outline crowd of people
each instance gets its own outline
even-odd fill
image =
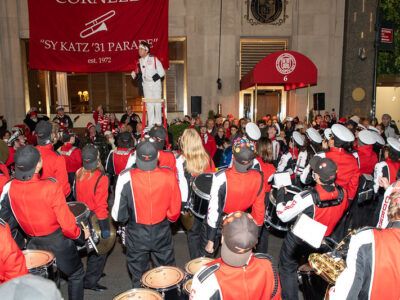
[[[84,299],[84,288],[100,292],[107,288],[99,284],[108,256],[89,250],[88,244],[93,243],[91,233],[85,224],[77,221],[68,204],[77,202],[84,203],[96,218],[100,229],[100,240],[110,239],[113,226],[120,225],[126,252],[127,266],[132,279],[132,288],[140,288],[143,274],[152,266],[174,266],[175,262],[171,225],[179,220],[186,232],[190,258],[209,257],[214,259],[194,275],[190,299],[299,299],[298,270],[311,253],[335,252],[324,242],[316,246],[294,229],[304,216],[325,228],[321,238],[339,243],[352,230],[358,231],[349,238],[348,250],[342,258],[347,266],[329,289],[330,299],[400,299],[399,290],[395,288],[400,281],[398,270],[400,263],[397,251],[400,245],[400,132],[388,113],[382,116],[381,122],[353,116],[339,119],[333,114],[318,115],[309,123],[296,117],[287,117],[282,121],[276,116],[267,115],[254,123],[247,119],[218,115],[203,122],[200,116],[185,116],[183,120],[175,120],[169,126],[187,124],[181,136],[172,138],[166,128],[156,125],[143,131],[140,117],[129,108],[119,121],[114,114],[107,114],[100,105],[93,114],[93,122],[88,122],[84,137],[74,133],[74,121],[58,106],[56,116],[52,121],[31,109],[22,123],[8,130],[6,119],[1,119],[0,134],[2,141],[0,148],[0,262],[0,290],[15,278],[28,274],[22,249],[46,250],[52,252],[56,258],[58,270],[68,282],[68,299]],[[276,264],[267,251],[270,231],[282,233],[284,241]],[[86,246],[87,262],[85,270],[78,250]]]

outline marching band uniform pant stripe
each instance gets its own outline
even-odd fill
[[[51,251],[55,256],[57,264],[57,268],[68,277],[68,294],[70,300],[82,300],[84,296],[83,289],[84,268],[79,255],[75,244],[72,240],[65,237],[59,229],[48,236],[36,237],[31,238],[28,244],[27,248],[30,249],[44,250]]]
[[[155,225],[148,225],[128,223],[126,234],[127,252],[127,262],[129,271],[132,276],[133,287],[137,288],[141,287],[141,277],[149,268],[149,258],[151,257],[156,267],[161,266],[175,265],[175,261],[172,237],[169,221],[167,219]]]

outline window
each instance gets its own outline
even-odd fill
[[[288,50],[288,39],[254,39],[246,38],[240,40],[240,79],[244,76],[250,71],[252,70],[254,66],[266,56],[276,51]]]
[[[57,105],[62,105],[68,108],[69,113],[90,113],[97,108],[98,105],[103,105],[106,112],[124,112],[127,105],[132,106],[133,110],[137,112],[142,112],[141,99],[141,93],[136,81],[132,79],[129,73],[64,73],[49,71],[39,71],[29,69],[29,40],[22,40],[23,46],[25,53],[28,88],[30,106],[36,106],[41,113],[55,113]],[[164,96],[167,100],[167,111],[172,112],[183,112],[186,99],[186,37],[179,38],[171,38],[169,42],[169,50],[170,68],[166,71],[166,75],[164,81]]]

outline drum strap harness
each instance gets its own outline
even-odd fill
[[[334,186],[336,187],[338,191],[338,195],[337,199],[325,200],[321,200],[319,195],[318,192],[313,189],[309,190],[310,194],[312,195],[313,201],[316,206],[320,208],[326,208],[336,206],[341,204],[343,200],[344,196],[344,192],[342,188],[339,186]]]

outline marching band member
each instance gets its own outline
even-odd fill
[[[340,186],[347,191],[349,202],[355,198],[357,192],[360,174],[357,159],[350,153],[346,151],[350,143],[354,142],[354,136],[351,131],[342,125],[338,124],[334,124],[332,127],[332,137],[329,143],[329,151],[315,154],[320,157],[325,157],[334,161],[337,166],[336,184]],[[301,178],[304,184],[308,184],[308,179],[310,172],[310,164],[305,169]]]
[[[309,154],[310,158],[308,159],[310,159],[316,154],[322,151],[322,143],[323,141],[321,136],[317,130],[312,127],[311,127],[307,129],[305,134],[308,140],[308,145],[307,150]]]
[[[39,151],[32,146],[28,145],[17,150],[15,157],[15,179],[5,185],[0,201],[1,205],[0,217],[7,221],[12,230],[19,225],[29,238],[27,248],[51,251],[55,255],[57,262],[57,268],[68,277],[68,291],[69,299],[83,299],[83,287],[84,269],[75,244],[84,245],[84,241],[89,235],[89,229],[82,230],[76,225],[74,216],[68,207],[60,184],[52,178],[39,178],[39,173],[42,167],[42,161]]]
[[[199,175],[203,173],[215,173],[215,166],[213,161],[203,146],[200,136],[194,128],[184,130],[179,142],[182,153],[176,160],[176,166],[181,196],[183,210],[187,209],[192,192],[191,182]],[[190,258],[193,259],[207,255],[204,249],[207,242],[205,235],[206,229],[206,220],[193,216],[194,220],[191,228],[187,230],[188,245]],[[185,218],[190,213],[184,210],[183,214]]]
[[[263,173],[264,184],[265,190],[265,196],[264,201],[266,208],[269,200],[269,193],[271,192],[273,176],[276,170],[273,164],[272,153],[272,145],[270,140],[265,137],[261,137],[258,141],[256,145],[256,152],[257,156],[254,162],[253,168],[257,169]],[[260,233],[259,241],[257,245],[257,252],[263,253],[267,253],[268,247],[268,229],[262,225]]]
[[[108,178],[104,173],[103,168],[100,161],[98,148],[88,143],[82,150],[83,167],[76,172],[76,178],[74,184],[74,198],[78,201],[86,204],[92,213],[96,215],[101,232],[101,238],[106,239],[110,237],[110,224],[108,216],[108,193],[109,183]],[[106,262],[107,254],[100,255],[93,251],[88,254],[86,273],[84,280],[84,288],[96,291],[103,291],[108,289],[98,283],[102,275]]]
[[[76,137],[74,133],[68,131],[64,131],[62,137],[63,145],[58,152],[64,157],[66,163],[66,167],[68,175],[68,182],[72,188],[75,178],[75,173],[78,169],[82,167],[82,155],[81,151],[78,147],[74,146],[76,139]]]
[[[273,125],[271,126],[269,126],[267,131],[268,137],[271,141],[272,143],[273,152],[273,156],[274,164],[277,164],[280,153],[280,145],[276,138],[278,136],[279,136],[278,130],[279,126]]]
[[[379,215],[378,222],[376,226],[378,228],[386,228],[388,224],[388,217],[387,215],[390,203],[390,197],[392,193],[396,192],[400,192],[400,180],[398,180],[392,184],[391,185],[386,177],[383,177],[379,179],[379,186],[385,189],[385,193],[384,194],[382,203],[380,207],[378,207],[379,209]]]
[[[375,165],[379,162],[376,154],[373,150],[373,146],[376,141],[375,135],[371,131],[367,130],[363,130],[358,133],[358,144],[357,151],[359,159],[360,165],[360,174],[366,174],[373,175]]]
[[[40,153],[41,158],[43,166],[42,171],[42,178],[48,178],[50,177],[55,179],[59,182],[62,187],[63,193],[66,198],[70,193],[70,184],[69,186],[66,164],[64,157],[59,154],[53,150],[53,146],[51,142],[52,138],[52,126],[50,122],[46,121],[40,121],[37,125],[35,131],[37,135],[38,139],[38,145],[36,147]]]
[[[129,271],[132,275],[133,287],[140,287],[142,274],[149,269],[149,255],[154,258],[154,265],[175,265],[175,260],[170,223],[178,220],[181,209],[181,201],[178,183],[173,171],[165,167],[157,168],[158,158],[158,152],[151,139],[141,141],[138,145],[136,151],[137,156],[136,163],[137,168],[128,169],[121,173],[117,182],[114,205],[112,209],[112,218],[118,222],[128,222],[126,230],[127,261]]]
[[[264,181],[262,173],[254,169],[250,169],[253,164],[253,160],[255,156],[254,144],[246,138],[242,138],[235,140],[233,147],[233,164],[232,168],[222,170],[214,175],[211,190],[211,196],[207,218],[207,236],[208,242],[205,249],[209,253],[213,253],[218,247],[217,234],[223,214],[228,214],[235,211],[245,211],[251,208],[251,213],[254,218],[257,225],[262,226],[264,221],[265,209],[264,199],[265,195]]]
[[[162,84],[161,79],[165,76],[165,72],[162,64],[157,57],[150,54],[150,46],[147,42],[141,41],[139,47],[139,54],[140,58],[139,61],[138,66],[131,74],[132,78],[135,79],[139,73],[141,74],[140,79],[142,81],[144,98],[148,99],[162,99]],[[161,103],[146,103],[147,112],[148,116],[148,128],[152,128],[154,124],[162,125],[161,108]]]
[[[377,154],[379,162],[383,160],[383,156],[384,149],[383,151],[385,144],[386,144],[384,139],[381,135],[379,130],[376,128],[372,126],[369,126],[368,129],[370,131],[373,133],[376,140],[375,144],[373,145],[373,149],[376,154]]]
[[[346,260],[346,269],[338,276],[335,286],[330,290],[329,299],[369,299],[373,300],[380,299],[386,299],[391,300],[400,299],[400,290],[398,286],[400,283],[400,276],[399,272],[400,258],[398,251],[400,247],[400,193],[397,191],[388,196],[390,201],[388,211],[388,216],[389,224],[387,228],[382,230],[378,229],[370,229],[364,230],[351,237]]]
[[[252,250],[257,243],[258,233],[258,227],[251,215],[243,212],[233,212],[224,219],[222,227],[222,242],[221,257],[208,264],[194,275],[191,292],[190,299],[195,300],[217,299],[232,300],[237,299],[250,300],[281,299],[281,295],[279,279],[276,269],[272,262],[271,256],[264,254],[253,254]]]
[[[113,178],[121,173],[126,167],[130,156],[134,154],[134,141],[131,133],[127,132],[122,132],[117,137],[117,148],[111,151],[108,156],[106,163],[106,172]]]
[[[285,188],[279,188],[277,196],[277,215],[284,223],[292,220],[299,215],[303,213],[320,223],[328,227],[324,236],[329,236],[333,231],[336,225],[341,218],[346,208],[347,200],[347,191],[335,184],[337,168],[336,164],[330,159],[316,156],[311,159],[310,164],[317,185],[313,189],[304,191],[294,196],[293,200],[284,203],[285,199],[284,196],[285,192]],[[279,263],[279,271],[282,287],[282,293],[283,299],[298,299],[298,283],[297,276],[298,260],[302,255],[311,253],[312,249],[304,242],[291,232],[288,232],[285,238],[280,252]]]
[[[305,142],[305,138],[299,132],[295,131],[292,134],[292,138],[289,143],[289,148],[287,152],[281,156],[281,159],[279,163],[277,168],[277,172],[283,172],[287,171],[292,177],[296,177],[301,174],[305,167],[307,157],[307,153],[304,148]]]
[[[375,165],[374,174],[374,190],[377,194],[379,190],[379,178],[383,177],[387,178],[390,184],[394,183],[400,176],[399,171],[400,173],[400,143],[397,139],[389,137],[387,140],[389,148],[389,153],[388,157],[386,157],[385,161],[380,162]]]
[[[159,166],[164,166],[168,167],[176,173],[177,172],[176,165],[176,161],[174,153],[170,151],[166,150],[164,150],[167,134],[166,130],[162,126],[154,125],[149,132],[149,136],[156,142],[154,144],[158,151],[159,155],[158,159],[159,163]]]
[[[18,247],[13,238],[9,226],[4,220],[0,219],[0,284],[1,284],[16,277],[24,275],[28,273],[26,266],[25,258],[22,252]]]

